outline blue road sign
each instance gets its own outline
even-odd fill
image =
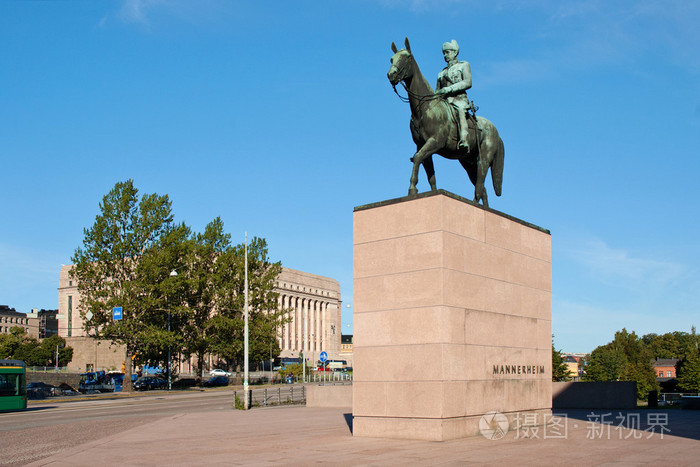
[[[122,318],[122,307],[114,307],[113,310],[113,320],[121,320]]]
[[[320,354],[320,361],[325,363],[328,357],[328,356],[326,351],[322,351]]]

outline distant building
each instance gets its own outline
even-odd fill
[[[58,310],[47,310],[43,309],[39,310],[35,308],[29,313],[27,315],[32,333],[41,339],[49,337],[58,334],[58,320],[57,318]]]
[[[302,349],[312,366],[318,360],[322,351],[326,351],[330,360],[340,358],[341,348],[341,300],[339,283],[333,279],[287,268],[283,268],[277,279],[275,290],[279,295],[278,307],[291,310],[288,315],[292,320],[278,328],[278,343],[281,350],[280,357],[292,358],[297,357]],[[72,266],[61,266],[58,293],[59,297],[58,334],[66,339],[68,343],[74,350],[73,361],[68,365],[81,370],[90,367],[97,369],[121,368],[124,357],[123,348],[87,336],[83,328],[83,319],[80,313],[80,296],[76,281],[70,277],[69,271]],[[180,371],[185,372],[195,365],[191,362],[182,362]],[[209,369],[209,361],[204,366]]]
[[[0,305],[0,334],[9,334],[11,329],[14,327],[22,327],[28,334],[32,334],[28,319],[25,313],[18,312],[14,309],[6,305]]]
[[[342,335],[341,340],[341,352],[352,352],[353,348],[353,335]]]
[[[341,341],[340,360],[347,360],[347,366],[353,367],[353,335],[341,335]]]
[[[657,358],[652,361],[652,366],[656,375],[657,379],[664,378],[676,378],[676,365],[679,360],[674,358],[670,359],[665,359]]]
[[[581,374],[580,363],[583,355],[577,354],[562,354],[563,361],[567,367],[569,371],[573,381],[580,381]]]

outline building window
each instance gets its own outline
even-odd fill
[[[663,377],[663,371],[659,371],[658,373],[658,377]]]
[[[68,300],[67,321],[67,337],[71,337],[72,335],[72,296],[68,296]]]
[[[671,377],[672,374],[670,370],[666,372],[666,376],[669,377]]]

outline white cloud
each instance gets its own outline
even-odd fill
[[[592,276],[602,281],[641,290],[659,289],[667,286],[683,276],[687,269],[684,265],[666,260],[649,257],[636,256],[625,250],[612,248],[599,239],[592,239],[579,242],[575,245],[564,247],[562,251],[566,257],[587,268]]]
[[[688,331],[697,319],[698,303],[700,299],[700,279],[697,268],[690,260],[686,263],[668,258],[660,253],[661,248],[652,248],[642,251],[612,247],[598,238],[570,238],[563,238],[555,245],[553,261],[556,275],[553,293],[553,329],[557,346],[569,351],[589,351],[598,346],[611,341],[615,332],[623,328],[641,335],[653,332]]]
[[[596,347],[610,342],[613,338],[616,331],[626,328],[629,332],[647,328],[655,321],[653,317],[634,311],[613,308],[586,303],[581,303],[565,300],[558,300],[554,298],[552,305],[552,332],[554,336],[555,346],[569,352],[590,352]]]
[[[154,7],[165,4],[165,0],[125,0],[117,15],[122,21],[141,24],[145,26],[149,26],[148,12],[154,8]]]
[[[549,79],[557,75],[557,72],[553,61],[541,59],[518,59],[516,60],[486,63],[486,69],[480,73],[480,85],[484,86],[489,85],[499,85],[515,83],[521,84],[532,82],[538,82]]]
[[[611,307],[606,304],[583,303],[566,300],[561,300],[554,298],[552,306],[552,324],[555,346],[568,352],[588,352],[613,340],[615,332],[626,329],[630,332],[634,331],[639,337],[651,333],[662,334],[667,332],[680,331],[690,332],[691,326],[697,325],[697,316],[684,310],[676,309],[669,303],[649,303],[642,307],[632,304],[628,304],[621,308]]]

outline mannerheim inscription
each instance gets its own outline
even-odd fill
[[[499,365],[495,364],[497,365],[493,365],[493,375],[540,375],[545,374],[545,365]]]

